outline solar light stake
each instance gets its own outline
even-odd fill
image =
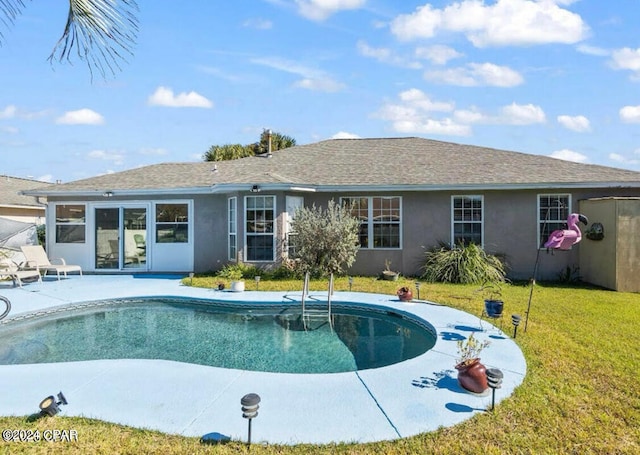
[[[194,283],[193,282],[194,272],[190,272],[189,275],[190,280],[190,284]]]
[[[348,279],[349,286],[349,290],[351,293],[353,282],[353,277],[349,276]]]
[[[259,284],[261,277],[258,275],[257,274],[254,278],[256,285],[256,290],[259,290]]]
[[[42,415],[48,415],[52,417],[56,415],[60,410],[59,406],[62,404],[67,406],[68,402],[62,392],[57,393],[58,402],[53,395],[49,396],[41,401],[39,405],[40,410]]]
[[[492,403],[491,410],[493,411],[495,407],[495,390],[501,387],[503,376],[502,371],[496,368],[491,368],[486,370],[487,384],[492,390]]]
[[[248,419],[248,446],[252,445],[251,444],[251,424],[253,418],[257,417],[259,407],[260,399],[259,395],[254,393],[250,393],[242,397],[241,402],[242,409],[243,415],[242,413],[243,418]]]
[[[419,301],[420,297],[420,282],[418,281],[416,281],[415,284],[417,292],[417,298]]]
[[[517,314],[513,314],[512,317],[512,323],[514,327],[513,337],[515,340],[517,333],[517,329],[519,325],[521,320],[521,316]]]

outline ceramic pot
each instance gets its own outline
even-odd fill
[[[501,316],[503,311],[504,301],[500,300],[485,299],[485,310],[488,316],[492,318],[497,318]]]
[[[411,301],[413,297],[412,291],[410,290],[402,291],[404,290],[397,290],[397,295],[400,301],[407,302]]]
[[[241,280],[237,281],[232,281],[231,284],[230,290],[233,292],[241,292],[245,290],[245,281]]]
[[[467,364],[459,364],[454,367],[458,370],[458,382],[463,388],[471,392],[478,393],[482,393],[488,388],[486,374],[486,368],[480,361],[480,359],[475,359]]]

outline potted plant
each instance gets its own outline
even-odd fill
[[[489,345],[489,341],[487,340],[481,342],[475,338],[473,332],[467,339],[457,341],[458,352],[457,363],[455,367],[458,372],[458,383],[465,389],[471,392],[478,393],[482,393],[488,388],[486,376],[486,368],[480,361],[479,355],[482,350]]]
[[[383,279],[391,281],[397,281],[399,274],[398,272],[393,271],[390,269],[391,263],[389,259],[385,260],[385,269],[382,273]]]
[[[478,291],[482,292],[484,296],[484,304],[486,316],[493,318],[498,318],[502,316],[504,304],[502,299],[501,288],[498,283],[489,283],[483,285]]]
[[[230,290],[234,292],[240,292],[245,290],[245,283],[243,279],[243,273],[242,269],[238,266],[231,265],[227,265],[220,271],[219,276],[227,279],[231,281]]]
[[[400,288],[399,288],[396,293],[400,301],[406,302],[410,302],[412,300],[413,296],[412,291],[409,287],[405,286],[404,286]]]

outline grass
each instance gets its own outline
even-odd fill
[[[308,445],[292,446],[252,445],[250,452],[254,454],[348,454],[371,453],[398,454],[631,454],[640,453],[640,351],[637,344],[640,325],[640,295],[590,288],[537,283],[534,289],[527,331],[523,331],[530,288],[525,285],[504,285],[501,294],[505,302],[505,331],[510,332],[509,314],[520,313],[523,317],[516,340],[527,358],[528,372],[523,383],[510,398],[500,402],[493,413],[480,414],[456,426],[396,441],[366,444]],[[0,443],[0,453],[100,453],[227,454],[250,453],[244,444],[236,442],[216,446],[204,445],[196,438],[174,436],[86,419],[57,416],[31,422],[25,417],[0,417],[0,427],[12,429],[76,429],[79,442]],[[422,283],[420,297],[478,314],[482,307],[481,295],[475,292],[478,286]],[[411,286],[416,294],[413,281],[402,279],[392,282],[357,276],[353,284],[354,291],[394,294],[398,286]],[[299,290],[301,281],[264,281],[259,284],[261,290]],[[193,286],[214,287],[220,280],[213,277],[194,277]],[[349,286],[345,277],[336,280],[335,290],[347,290]],[[313,290],[326,290],[326,281],[311,281]],[[246,281],[247,290],[255,289],[252,279]]]

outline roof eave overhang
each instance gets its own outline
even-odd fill
[[[38,190],[26,191],[21,194],[30,196],[67,197],[102,197],[109,193],[113,197],[185,195],[206,194],[223,194],[239,192],[278,191],[307,192],[412,192],[421,191],[427,192],[440,191],[490,191],[511,190],[588,189],[607,189],[640,188],[640,181],[633,182],[551,182],[529,183],[489,184],[484,183],[454,184],[424,184],[376,185],[363,184],[349,185],[322,185],[282,183],[223,183],[202,187],[168,188],[158,189],[149,188],[143,189],[127,189],[75,190],[50,192],[45,190]]]

